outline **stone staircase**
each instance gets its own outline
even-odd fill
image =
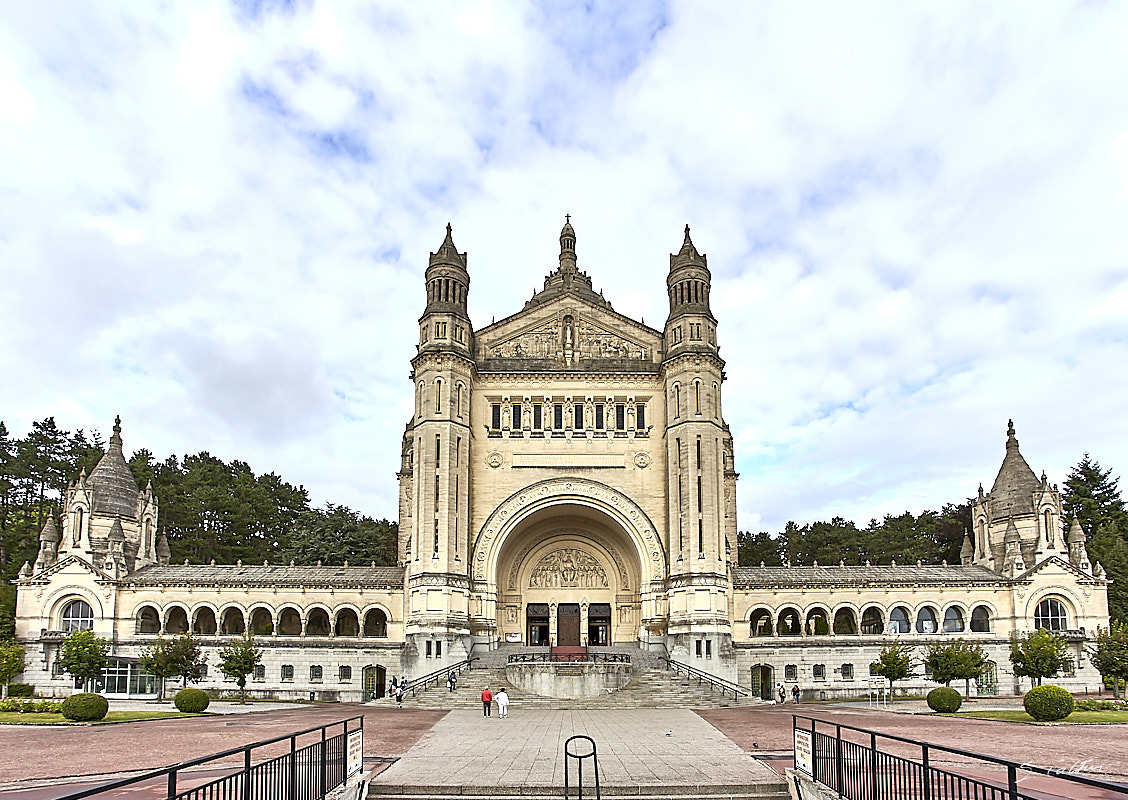
[[[633,677],[626,687],[593,697],[575,698],[556,698],[530,694],[513,685],[507,678],[505,669],[510,653],[527,652],[544,652],[545,648],[504,647],[482,654],[473,669],[460,673],[456,692],[448,692],[445,682],[405,697],[403,706],[424,709],[481,709],[480,693],[486,684],[495,692],[502,686],[507,688],[513,709],[598,710],[648,708],[711,708],[761,704],[762,700],[749,697],[733,698],[731,694],[723,695],[709,685],[663,669],[661,657],[634,647],[616,646],[590,649],[594,652],[624,653],[631,657]]]

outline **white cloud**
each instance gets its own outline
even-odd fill
[[[127,445],[165,454],[208,450],[307,485],[316,500],[348,503],[369,514],[394,517],[399,438],[411,404],[407,374],[426,261],[451,220],[459,248],[470,252],[472,317],[479,326],[516,312],[556,263],[556,237],[565,211],[574,215],[581,264],[618,310],[660,328],[666,314],[664,275],[687,221],[713,271],[722,353],[728,361],[725,413],[736,435],[742,529],[841,515],[858,520],[961,500],[994,478],[1012,415],[1030,463],[1059,480],[1085,449],[1122,473],[1127,468],[1128,242],[1128,111],[1117,100],[1128,65],[1128,10],[1119,6],[823,5],[696,3],[556,6],[328,3],[240,8],[219,2],[192,7],[68,6],[67,14],[12,6],[0,25],[0,319],[0,375],[0,415],[16,435],[51,413],[66,427],[107,428],[117,411],[126,418]]]

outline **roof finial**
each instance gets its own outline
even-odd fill
[[[568,213],[566,213],[566,223],[570,223],[570,214]]]
[[[119,414],[115,418],[115,423],[113,427],[113,434],[110,440],[110,444],[118,447],[119,449],[122,445],[121,430],[121,419]]]

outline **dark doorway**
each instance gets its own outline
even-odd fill
[[[386,685],[386,669],[382,666],[377,665],[375,666],[366,666],[363,671],[363,701],[365,702],[384,697]]]
[[[773,694],[774,687],[773,680],[773,670],[771,666],[765,665],[756,665],[751,668],[751,687],[753,696],[758,697],[763,700],[779,700]]]
[[[557,646],[564,647],[580,647],[580,604],[560,604],[558,608],[557,631]]]
[[[609,603],[593,603],[589,605],[588,618],[588,645],[597,646],[606,646],[611,644],[610,636],[611,618],[611,607]]]
[[[547,603],[529,603],[526,611],[527,627],[527,641],[530,646],[549,645],[549,607]]]

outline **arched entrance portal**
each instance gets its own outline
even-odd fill
[[[372,700],[381,698],[385,696],[386,680],[386,671],[385,667],[378,665],[370,665],[363,668],[363,701],[366,702]]]
[[[777,700],[778,698],[773,696],[774,686],[773,676],[774,672],[772,667],[768,665],[756,665],[751,668],[751,687],[753,696],[758,697],[763,700]]]
[[[650,591],[651,583],[664,576],[664,559],[653,527],[640,508],[623,495],[591,480],[549,480],[512,495],[494,511],[475,543],[473,558],[474,578],[485,591],[478,598],[483,629],[495,626],[501,641],[535,645],[594,646],[637,642],[644,627],[654,626],[661,612]]]

